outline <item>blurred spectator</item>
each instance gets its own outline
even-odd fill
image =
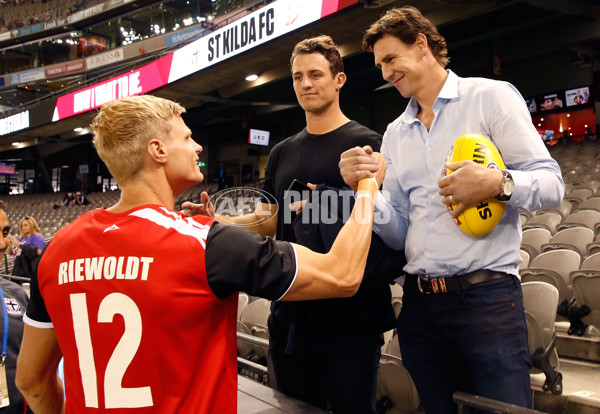
[[[75,194],[75,201],[73,205],[87,205],[89,204],[89,200],[79,191],[78,190]]]
[[[588,126],[586,126],[585,129],[585,139],[590,139],[595,140],[597,135],[592,133],[592,129]]]
[[[19,221],[19,236],[11,238],[13,248],[21,248],[24,246],[35,246],[38,250],[38,255],[41,253],[45,246],[45,242],[40,229],[36,221],[33,217],[26,216]]]
[[[14,264],[12,274],[18,276],[31,277],[33,273],[33,269],[35,264],[38,260],[45,246],[45,240],[37,223],[33,217],[27,216],[19,221],[19,236],[10,238],[11,246],[8,248],[12,250],[14,258]]]
[[[6,279],[0,277],[0,287],[2,299],[2,311],[4,317],[0,317],[0,332],[7,336],[6,341],[6,348],[2,345],[2,354],[6,356],[4,367],[0,367],[0,370],[5,369],[9,405],[0,409],[0,413],[5,414],[32,414],[32,412],[27,406],[22,395],[18,390],[15,385],[16,361],[20,350],[23,331],[23,315],[28,303],[28,298],[24,289],[17,284]],[[9,238],[10,230],[10,224],[4,211],[0,209],[0,228],[2,232],[0,239],[0,257],[4,256],[11,243]],[[5,331],[5,320],[8,320],[8,330]],[[2,395],[3,399],[7,396]]]
[[[75,198],[73,194],[73,193],[69,192],[71,193],[67,193],[67,195],[63,201],[62,206],[70,206],[75,205]]]

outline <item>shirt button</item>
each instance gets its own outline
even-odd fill
[[[431,257],[431,253],[426,253],[426,257],[429,257],[427,258]]]
[[[430,222],[430,227],[432,227],[432,229],[435,225],[436,224],[432,222],[431,224]]]
[[[436,197],[435,195],[431,195],[430,197],[433,201]]]
[[[430,152],[431,151],[431,147],[429,147],[431,146],[427,147],[427,151]]]

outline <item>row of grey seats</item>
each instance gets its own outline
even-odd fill
[[[523,284],[523,289],[530,354],[534,363],[531,371],[532,385],[555,394],[562,393],[562,376],[559,371],[559,363],[556,345],[554,322],[559,295],[557,289],[548,283],[536,281]],[[377,396],[379,408],[389,414],[423,414],[416,388],[409,373],[403,365],[399,346],[395,331],[387,331],[384,336],[384,341],[378,374]],[[270,311],[270,300],[251,298],[246,294],[240,293],[238,305],[238,331],[260,337],[268,340],[267,322]],[[251,358],[266,362],[266,349],[254,346],[238,339],[238,355],[244,358]],[[391,285],[392,301],[396,315],[400,312],[402,304],[402,286],[396,284]]]

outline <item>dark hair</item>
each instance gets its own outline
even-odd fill
[[[335,44],[330,36],[324,35],[319,36],[303,40],[296,44],[290,59],[290,65],[292,65],[295,58],[301,54],[309,54],[318,53],[324,56],[330,64],[330,68],[333,75],[344,71],[343,60]]]
[[[392,9],[385,13],[381,18],[371,25],[363,37],[362,46],[365,51],[372,52],[374,44],[385,35],[389,34],[399,39],[408,45],[412,45],[416,42],[417,36],[421,33],[426,36],[428,44],[434,56],[440,65],[445,68],[449,61],[447,46],[444,37],[440,35],[436,27],[428,19],[423,16],[419,10],[411,6]]]

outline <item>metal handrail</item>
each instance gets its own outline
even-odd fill
[[[263,347],[268,348],[269,346],[269,341],[266,339],[255,336],[240,332],[237,332],[237,338],[246,342]]]
[[[8,279],[12,279],[17,280],[24,282],[31,282],[31,278],[27,277],[20,276],[8,274],[1,274],[0,272],[0,277]]]
[[[453,394],[453,401],[458,404],[458,414],[468,413],[471,410],[463,411],[464,407],[468,407],[483,410],[497,414],[546,414],[542,412],[532,409],[521,407],[511,404],[483,397],[464,392],[458,391]]]

